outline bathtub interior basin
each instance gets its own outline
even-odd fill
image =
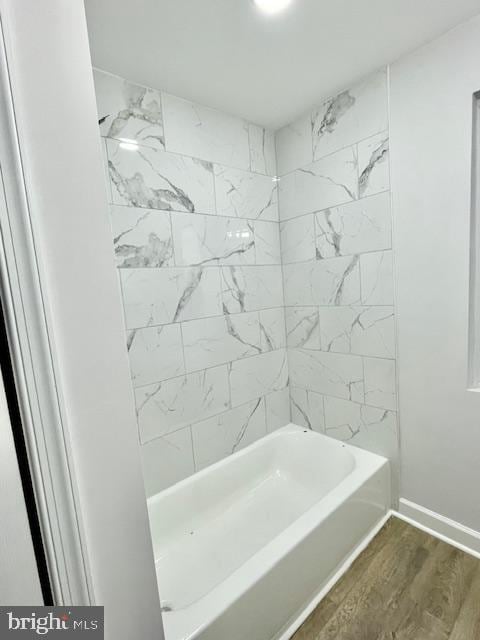
[[[294,425],[288,425],[252,445],[149,499],[148,505],[157,574],[167,640],[184,640],[194,638],[221,638],[222,630],[215,631],[212,621],[235,608],[235,602],[256,585],[298,545],[313,530],[340,504],[371,476],[389,464],[384,458],[359,450],[317,433]],[[379,519],[388,507],[389,490],[386,486],[385,491],[373,492],[370,502],[375,505],[374,513]],[[267,636],[259,635],[257,640],[270,640],[270,630]],[[387,482],[388,474],[383,474],[382,486]]]

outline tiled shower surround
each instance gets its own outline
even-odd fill
[[[290,421],[296,422],[379,452],[395,455],[395,362],[386,90],[385,73],[380,73],[276,133],[228,115],[95,70],[100,130],[103,137],[114,244],[124,308],[128,347],[147,491],[150,495],[232,453]]]
[[[394,305],[389,168],[387,73],[382,70],[350,89],[325,101],[309,114],[276,133],[278,172],[280,176],[279,205],[292,417],[293,421],[395,459],[397,450]]]
[[[132,382],[134,389],[147,492],[151,494],[230,454],[290,421],[284,304],[280,255],[279,221],[274,142],[274,133],[221,113],[154,90],[134,85],[99,71],[94,72],[101,134],[104,138],[114,245],[123,299]]]

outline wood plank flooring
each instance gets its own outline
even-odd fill
[[[480,561],[412,526],[397,518],[392,517],[290,640],[480,640]]]

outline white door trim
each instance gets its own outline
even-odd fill
[[[105,607],[105,639],[129,640],[133,637],[163,639],[159,597],[141,466],[139,436],[131,384],[119,284],[114,259],[85,14],[83,0],[0,0],[0,10],[8,75],[3,81],[12,97],[0,134],[6,135],[18,159],[8,174],[7,204],[9,216],[3,225],[10,230],[4,239],[10,291],[16,315],[9,322],[17,330],[19,341],[15,353],[21,353],[24,380],[19,380],[20,395],[30,403],[24,410],[31,424],[26,426],[33,466],[37,469],[34,483],[43,490],[38,493],[47,554],[54,576],[56,598],[75,604],[90,602]]]
[[[67,453],[69,449],[63,425],[61,405],[58,394],[35,246],[32,230],[16,127],[2,24],[0,40],[0,168],[6,198],[0,209],[0,230],[2,238],[0,249],[0,286],[27,449],[52,589],[57,604],[91,604],[91,598],[71,469]]]

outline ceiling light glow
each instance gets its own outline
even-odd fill
[[[283,10],[290,4],[292,0],[254,0],[254,2],[259,9],[266,13],[271,14],[277,13]]]

